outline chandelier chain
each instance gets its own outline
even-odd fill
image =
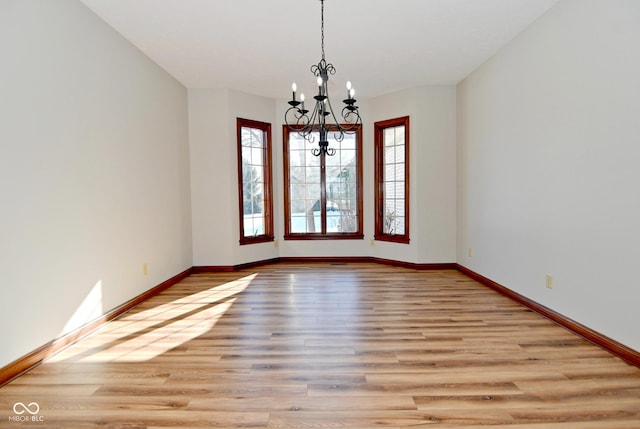
[[[323,61],[325,59],[324,38],[324,0],[320,0],[321,2],[321,49],[322,57]]]

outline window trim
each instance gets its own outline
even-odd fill
[[[236,118],[237,130],[238,195],[239,219],[239,241],[240,245],[261,243],[274,241],[273,202],[272,157],[272,141],[271,124],[254,120],[240,118]],[[264,201],[264,234],[248,237],[244,236],[244,193],[242,165],[242,128],[252,128],[261,130],[264,134],[266,148],[263,149],[263,167],[264,187],[263,191]]]
[[[397,118],[375,122],[374,125],[375,169],[374,173],[375,177],[375,228],[374,239],[378,241],[385,241],[405,244],[409,244],[410,240],[410,167],[409,163],[410,143],[410,131],[409,116],[406,116]],[[388,128],[398,127],[403,125],[405,129],[405,149],[404,153],[405,177],[405,227],[404,234],[392,234],[384,233],[384,216],[383,212],[384,202],[384,191],[385,187],[384,174],[385,169],[384,158],[384,130]]]
[[[353,232],[335,232],[291,233],[290,204],[290,189],[289,184],[290,180],[289,163],[289,135],[292,127],[283,124],[283,142],[284,194],[284,240],[351,240],[364,239],[363,214],[363,181],[362,126],[358,125],[355,131],[356,137],[356,158],[357,162],[356,171],[356,188],[357,186],[356,204],[358,212],[357,231]],[[326,230],[326,180],[324,164],[325,155],[321,154],[321,161],[321,201],[325,201],[324,208],[324,216],[321,217],[321,229]]]

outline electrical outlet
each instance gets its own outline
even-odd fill
[[[546,288],[551,289],[555,288],[554,287],[554,280],[552,275],[550,274],[546,274]]]
[[[370,241],[370,245],[373,246],[375,245],[375,240],[373,237]]]
[[[279,246],[278,239],[274,239],[274,247],[278,247]]]
[[[143,263],[142,267],[143,275],[148,275],[148,268],[147,263]]]
[[[470,246],[468,249],[468,257],[473,257],[473,250]]]

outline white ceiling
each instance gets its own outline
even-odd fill
[[[310,93],[317,87],[309,68],[320,60],[320,0],[81,0],[91,9],[169,73],[189,88],[230,88],[277,99],[286,99],[290,94],[291,82],[296,81],[302,91]],[[415,86],[456,84],[501,48],[559,0],[325,0],[325,58],[338,69],[330,82],[333,87],[343,88],[346,81],[351,79],[358,96],[368,98]]]

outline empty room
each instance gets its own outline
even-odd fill
[[[515,429],[640,429],[640,290],[635,268],[640,258],[640,1],[621,0],[0,0],[0,189],[0,428],[242,428],[394,428],[420,426],[447,428],[507,427]]]

